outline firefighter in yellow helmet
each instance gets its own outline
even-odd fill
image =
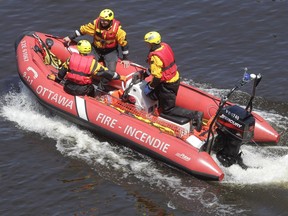
[[[165,116],[163,115],[185,117],[191,119],[196,128],[197,131],[200,131],[202,126],[202,119],[203,113],[189,110],[182,108],[176,106],[176,98],[178,91],[180,83],[180,77],[179,73],[178,68],[175,61],[174,53],[171,48],[167,43],[162,42],[161,37],[159,33],[155,31],[151,31],[144,35],[144,40],[147,44],[149,48],[149,53],[147,58],[147,62],[151,68],[147,69],[152,76],[152,80],[145,86],[144,93],[152,99],[158,99],[160,111],[160,115]]]
[[[47,77],[58,82],[59,82],[65,78],[64,91],[70,94],[75,95],[87,95],[93,97],[95,96],[95,90],[92,84],[93,80],[93,77],[100,77],[100,81],[98,87],[99,90],[104,91],[108,91],[106,87],[109,81],[113,79],[118,79],[125,80],[125,77],[120,76],[118,73],[110,71],[105,67],[100,64],[92,55],[89,55],[92,49],[91,43],[86,40],[80,40],[77,44],[77,48],[80,53],[72,53],[71,57],[66,60],[60,69],[56,77],[52,74]]]
[[[69,36],[65,37],[64,40],[69,44],[71,40],[83,35],[88,35],[93,36],[93,46],[96,52],[95,54],[98,60],[104,60],[105,65],[108,69],[112,71],[116,71],[116,66],[118,59],[119,49],[118,51],[120,45],[122,52],[122,62],[124,65],[124,67],[129,67],[130,63],[128,60],[129,49],[128,48],[128,43],[126,39],[126,32],[122,28],[120,21],[114,18],[114,12],[109,9],[102,10],[97,18],[89,23],[82,25],[73,33]]]

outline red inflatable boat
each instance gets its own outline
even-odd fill
[[[67,119],[99,134],[104,135],[150,156],[154,157],[200,178],[221,181],[225,175],[218,164],[228,166],[238,162],[226,163],[230,156],[231,151],[230,147],[233,147],[232,152],[240,155],[239,151],[240,145],[250,141],[270,143],[278,143],[279,135],[263,118],[249,110],[250,106],[245,109],[228,102],[229,95],[224,98],[217,98],[191,86],[181,83],[177,99],[177,106],[188,109],[202,111],[204,116],[202,131],[198,132],[192,127],[190,119],[169,117],[157,114],[157,102],[145,96],[142,91],[149,78],[143,79],[140,72],[144,67],[131,62],[130,68],[124,68],[119,61],[117,68],[117,72],[122,75],[126,75],[128,79],[125,83],[121,81],[110,81],[111,92],[93,98],[88,96],[75,96],[67,94],[63,89],[63,83],[57,83],[47,78],[47,74],[57,73],[59,67],[73,52],[77,52],[75,44],[67,47],[63,44],[62,38],[39,32],[28,32],[21,35],[15,42],[15,46],[19,75],[24,84],[32,91],[41,104]],[[219,161],[213,159],[210,154],[216,151]],[[230,91],[231,94],[239,85]]]

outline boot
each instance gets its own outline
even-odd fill
[[[197,112],[194,117],[193,120],[196,127],[196,129],[195,127],[196,131],[200,132],[202,128],[202,124],[203,114],[202,112]]]

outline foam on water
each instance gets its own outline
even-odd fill
[[[38,133],[42,136],[48,137],[55,140],[57,149],[64,155],[79,159],[84,161],[90,165],[97,171],[98,166],[104,166],[109,172],[118,171],[124,180],[128,177],[132,177],[161,190],[170,190],[174,195],[183,199],[193,201],[202,207],[209,209],[217,215],[223,213],[227,215],[236,211],[246,211],[238,208],[235,210],[233,206],[221,204],[218,198],[214,193],[209,191],[204,187],[193,187],[191,184],[183,183],[182,179],[172,172],[166,173],[151,159],[145,156],[140,156],[129,149],[114,145],[105,141],[99,141],[94,135],[87,131],[80,129],[75,125],[57,116],[55,116],[41,106],[27,89],[21,85],[21,92],[11,91],[2,97],[1,102],[1,116],[10,121],[17,123],[18,127],[24,130]],[[243,159],[249,166],[254,167],[247,170],[243,170],[238,166],[234,165],[228,168],[223,168],[226,175],[223,184],[268,184],[287,183],[288,179],[288,156],[271,155],[265,148],[261,149],[256,146],[243,146]],[[266,117],[275,120],[284,117],[274,114],[264,113]],[[174,201],[168,201],[167,206],[171,208],[176,208]]]
[[[255,184],[279,184],[279,185],[288,183],[288,149],[279,148],[283,151],[284,149],[287,153],[283,156],[280,156],[274,153],[269,153],[266,148],[262,148],[253,146],[242,146],[242,150],[243,154],[242,157],[244,162],[250,167],[246,170],[241,169],[238,165],[234,165],[228,168],[223,168],[226,175],[224,179],[223,183],[244,184],[250,185]]]

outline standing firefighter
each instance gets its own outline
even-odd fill
[[[98,60],[104,60],[106,68],[107,66],[110,71],[116,71],[116,66],[118,59],[119,54],[118,45],[120,45],[122,52],[122,62],[125,68],[129,66],[128,56],[129,52],[128,47],[128,43],[126,39],[126,32],[122,28],[120,21],[114,18],[114,12],[109,9],[103,9],[100,13],[98,18],[87,24],[82,25],[79,29],[69,36],[65,37],[64,40],[70,44],[71,40],[83,35],[89,35],[93,36],[93,46],[96,52],[95,54]]]

